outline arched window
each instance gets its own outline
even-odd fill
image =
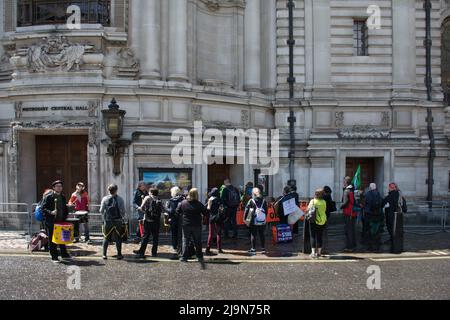
[[[81,11],[81,23],[88,24],[100,24],[104,26],[110,26],[110,14],[111,0],[77,0],[73,1],[69,0],[18,0],[17,21],[19,27],[35,25],[58,24],[65,24],[71,15],[67,13],[67,8],[72,5],[76,5],[80,7]]]
[[[444,92],[445,101],[450,105],[450,18],[447,18],[444,22],[442,26],[442,35],[441,58],[441,73],[442,85]]]

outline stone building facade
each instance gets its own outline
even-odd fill
[[[157,179],[161,187],[173,185],[175,178],[204,192],[227,175],[239,186],[258,179],[260,165],[240,164],[223,165],[217,164],[174,165],[170,157],[174,146],[171,135],[175,129],[193,130],[193,121],[202,121],[205,128],[280,129],[280,172],[265,179],[268,195],[278,195],[288,180],[289,125],[287,120],[290,105],[294,108],[297,119],[295,126],[296,146],[295,173],[300,197],[309,197],[317,187],[329,184],[339,197],[342,178],[347,174],[352,174],[357,164],[362,164],[366,180],[376,181],[385,190],[389,181],[397,181],[407,196],[421,198],[426,197],[427,161],[429,141],[426,125],[426,108],[433,108],[437,156],[435,162],[435,197],[447,197],[449,190],[449,156],[450,110],[444,102],[441,77],[442,30],[450,11],[448,1],[432,0],[432,58],[433,102],[427,101],[425,82],[425,12],[421,0],[296,0],[294,12],[295,58],[295,100],[288,100],[288,13],[285,0],[123,0],[95,1],[102,10],[101,20],[83,7],[81,29],[70,29],[68,25],[60,22],[70,1],[61,1],[61,7],[50,7],[45,0],[2,0],[0,7],[0,202],[35,202],[51,178],[60,177],[69,182],[68,190],[80,179],[86,180],[93,203],[99,202],[109,183],[118,183],[121,193],[130,203],[133,190],[140,179]],[[108,153],[109,140],[105,133],[101,110],[107,108],[113,97],[126,112],[123,136],[129,143],[121,157],[121,175],[113,175],[113,159]],[[369,5],[378,5],[381,20],[379,27],[366,29],[368,55],[360,56],[354,52],[355,21],[370,19]]]

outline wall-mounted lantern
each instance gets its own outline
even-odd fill
[[[102,110],[103,117],[103,121],[106,135],[112,140],[108,147],[108,155],[113,156],[113,171],[114,175],[120,175],[121,171],[120,161],[122,156],[125,152],[127,146],[129,146],[131,142],[128,140],[120,139],[123,133],[123,129],[124,117],[126,113],[126,110],[121,110],[114,97],[108,107],[108,109]]]

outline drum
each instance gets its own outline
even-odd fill
[[[77,211],[72,214],[72,215],[78,218],[82,218],[88,215],[88,211]]]
[[[52,241],[55,244],[61,245],[72,244],[74,239],[74,228],[73,224],[66,222],[62,223],[55,223],[54,225]]]

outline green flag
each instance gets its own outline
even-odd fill
[[[361,165],[358,165],[358,167],[352,182],[354,186],[355,190],[360,190],[361,186]]]

